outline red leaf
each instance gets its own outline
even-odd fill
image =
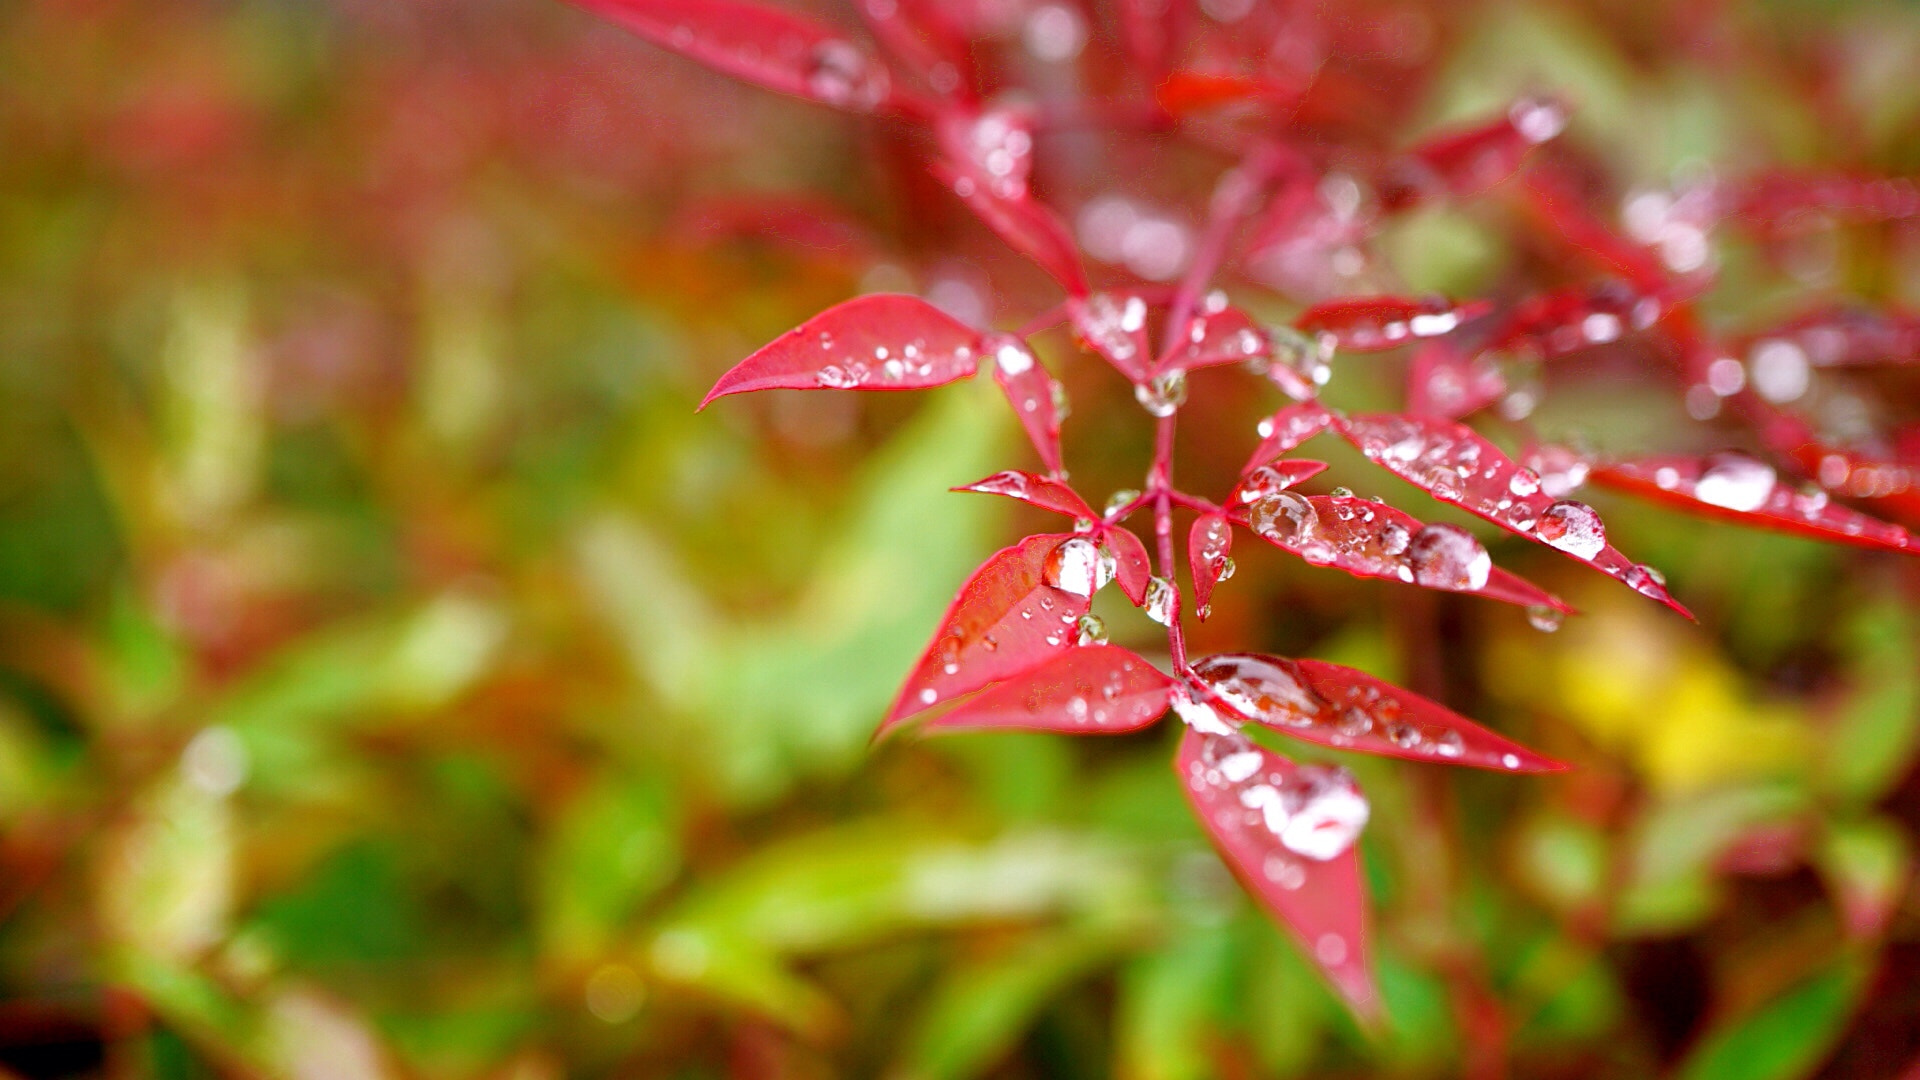
[[[989,558],[959,591],[922,659],[906,680],[879,733],[909,716],[1026,670],[1075,645],[1078,619],[1089,611],[1098,558],[1097,550],[1087,538],[1068,534],[1033,535]]]
[[[1528,200],[1527,205],[1540,219],[1543,224],[1570,247],[1583,253],[1600,266],[1625,278],[1643,293],[1659,295],[1669,287],[1669,275],[1666,267],[1653,252],[1625,237],[1601,221],[1582,203],[1575,185],[1569,178],[1549,169],[1534,168],[1521,178],[1520,185]]]
[[[858,112],[875,112],[893,104],[891,76],[886,66],[848,39],[844,32],[771,6],[739,0],[574,0],[578,3],[654,44],[679,53],[735,77],[775,91]]]
[[[1469,533],[1448,524],[1425,525],[1395,508],[1365,499],[1343,496],[1304,496],[1284,491],[1250,505],[1229,509],[1228,518],[1253,530],[1261,538],[1316,565],[1331,565],[1357,576],[1398,581],[1446,591],[1466,592],[1522,606],[1546,606],[1565,613],[1573,610],[1553,595],[1493,565],[1484,548]]]
[[[1136,535],[1126,528],[1114,527],[1104,531],[1102,538],[1115,556],[1115,579],[1123,592],[1135,606],[1143,605],[1146,600],[1149,580],[1151,576],[1151,561],[1146,548]]]
[[[1875,549],[1920,553],[1906,529],[1830,502],[1826,492],[1816,487],[1803,491],[1781,482],[1772,466],[1744,454],[1726,453],[1707,458],[1665,457],[1618,463],[1594,471],[1596,482],[1701,514],[1765,528]]]
[[[1154,361],[1147,331],[1147,303],[1138,296],[1103,292],[1068,300],[1067,309],[1075,335],[1085,346],[1106,360],[1118,371],[1136,384],[1145,382]]]
[[[1492,341],[1493,348],[1525,347],[1547,358],[1564,355],[1590,346],[1608,344],[1621,338],[1629,330],[1646,330],[1660,319],[1664,307],[1657,296],[1642,292],[1620,281],[1553,291],[1530,298],[1516,306]]]
[[[998,196],[968,173],[942,161],[931,166],[937,178],[951,189],[998,235],[1015,250],[1031,259],[1058,282],[1065,291],[1075,297],[1087,294],[1086,278],[1077,250],[1066,227],[1054,212],[1030,198],[1005,199]]]
[[[1280,491],[1288,489],[1324,471],[1329,466],[1325,462],[1307,459],[1283,459],[1249,469],[1242,476],[1231,497],[1232,503],[1251,503]]]
[[[1486,190],[1513,175],[1532,149],[1558,135],[1568,122],[1565,104],[1547,99],[1524,98],[1515,102],[1502,117],[1474,128],[1440,136],[1418,146],[1410,153],[1457,196],[1467,196]]]
[[[1797,368],[1920,363],[1920,316],[1896,312],[1881,312],[1841,307],[1833,307],[1807,313],[1767,331],[1750,335],[1732,351],[1748,356],[1748,370],[1757,370],[1769,363]]]
[[[1100,516],[1068,485],[1048,478],[1017,470],[1007,470],[951,490],[998,494],[1023,501],[1080,520],[1097,520]]]
[[[772,388],[892,390],[918,389],[943,385],[973,374],[982,350],[982,335],[923,300],[910,295],[876,294],[856,298],[829,309],[776,339],[725,373],[701,402],[700,409],[720,396]]]
[[[923,730],[1000,729],[1008,728],[1081,734],[1120,734],[1149,726],[1167,710],[1174,681],[1135,653],[1119,646],[1094,644],[1075,647],[961,702],[957,707],[928,721]]]
[[[1283,408],[1261,422],[1258,429],[1262,439],[1248,460],[1243,475],[1289,452],[1330,426],[1333,420],[1333,415],[1316,401],[1303,401]]]
[[[1401,758],[1508,771],[1563,772],[1567,765],[1536,753],[1458,715],[1435,702],[1354,669],[1315,660],[1292,660],[1255,654],[1221,654],[1204,658],[1194,664],[1194,674],[1207,685],[1215,701],[1247,720],[1308,742],[1336,748]]]
[[[1350,842],[1329,858],[1318,858],[1365,823],[1366,804],[1343,771],[1299,766],[1237,735],[1210,735],[1187,730],[1174,763],[1184,793],[1219,855],[1245,888],[1289,931],[1306,955],[1361,1018],[1371,1023],[1379,1019],[1379,995],[1370,972],[1368,912],[1356,847]]]
[[[1437,499],[1460,507],[1513,533],[1545,545],[1603,571],[1689,618],[1693,616],[1668,594],[1656,571],[1636,564],[1606,542],[1604,526],[1595,510],[1581,502],[1553,498],[1540,490],[1540,477],[1507,458],[1499,449],[1465,425],[1444,420],[1375,413],[1338,420],[1334,426],[1370,460],[1423,489]]]
[[[1485,301],[1455,306],[1441,299],[1417,300],[1389,297],[1368,297],[1333,300],[1310,308],[1295,320],[1296,328],[1309,335],[1332,335],[1340,349],[1365,352],[1392,349],[1416,339],[1449,333],[1466,320],[1479,316],[1491,308]]]
[[[994,333],[984,339],[982,349],[993,357],[993,377],[1004,393],[1045,466],[1055,476],[1064,475],[1060,435],[1064,391],[1040,363],[1024,340],[1014,334]]]
[[[1209,513],[1201,516],[1194,522],[1189,536],[1188,557],[1194,585],[1197,616],[1203,621],[1211,615],[1210,599],[1214,586],[1232,573],[1231,547],[1232,530],[1224,513]]]

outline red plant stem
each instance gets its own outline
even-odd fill
[[[1157,426],[1154,459],[1147,478],[1147,495],[1154,504],[1154,528],[1160,575],[1171,586],[1177,588],[1174,546],[1172,536],[1172,509],[1177,500],[1184,503],[1186,497],[1178,496],[1172,487],[1172,458],[1177,417],[1177,413],[1159,419]],[[1188,675],[1180,608],[1177,593],[1167,626],[1170,657],[1176,674]]]

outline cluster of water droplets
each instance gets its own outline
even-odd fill
[[[1315,564],[1337,564],[1354,570],[1453,591],[1477,591],[1486,585],[1492,570],[1492,559],[1477,537],[1456,526],[1439,522],[1412,529],[1370,501],[1337,495],[1326,504],[1334,520],[1328,523],[1312,500],[1292,492],[1282,491],[1261,498],[1249,506],[1248,525],[1259,535]]]
[[[1235,734],[1208,738],[1196,760],[1190,761],[1187,781],[1194,791],[1207,794],[1220,829],[1231,831],[1258,829],[1274,837],[1285,851],[1317,862],[1333,859],[1351,850],[1371,814],[1369,805],[1346,770],[1320,766],[1291,766],[1282,759],[1266,755],[1243,736]],[[1270,879],[1287,889],[1305,885],[1305,869],[1280,858],[1271,861]]]
[[[1139,296],[1128,296],[1117,300],[1113,294],[1101,292],[1088,296],[1077,310],[1073,326],[1092,350],[1126,365],[1140,357],[1139,335],[1146,326],[1147,305]]]
[[[925,338],[917,337],[897,346],[881,345],[855,353],[841,351],[839,340],[830,331],[821,331],[817,337],[818,348],[827,353],[842,352],[839,356],[823,364],[816,370],[815,381],[821,388],[850,389],[870,386],[913,385],[935,376],[937,362],[945,363],[945,358],[934,356]],[[973,355],[971,346],[960,344],[951,353],[951,362],[969,371]]]
[[[1033,150],[1033,132],[1030,118],[1018,110],[1002,107],[985,109],[972,119],[965,133],[965,148],[970,159],[985,177],[991,192],[1002,199],[1019,199],[1026,194]]]
[[[889,76],[886,68],[853,43],[836,38],[816,43],[807,59],[805,77],[808,90],[815,98],[827,104],[859,111],[871,111],[885,102],[889,94]]]

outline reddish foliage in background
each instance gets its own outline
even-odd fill
[[[1346,493],[1297,494],[1324,464],[1290,456],[1304,441],[1331,431],[1383,469],[1513,534],[1553,548],[1686,615],[1657,572],[1614,547],[1595,509],[1571,497],[1588,479],[1717,517],[1885,550],[1917,551],[1902,524],[1916,524],[1913,432],[1832,445],[1789,406],[1819,368],[1910,362],[1920,333],[1910,314],[1825,309],[1724,339],[1705,328],[1693,305],[1713,276],[1702,251],[1713,228],[1744,227],[1764,241],[1812,206],[1875,220],[1914,216],[1920,201],[1911,184],[1772,172],[1702,185],[1629,210],[1622,230],[1592,211],[1579,172],[1547,150],[1567,125],[1569,105],[1548,97],[1523,98],[1485,122],[1394,151],[1379,124],[1403,111],[1363,58],[1384,55],[1366,19],[1315,16],[1325,55],[1312,64],[1274,44],[1303,31],[1292,5],[1254,3],[1225,25],[1187,3],[1116,3],[1102,15],[1120,49],[1109,94],[1040,108],[1000,87],[993,5],[891,0],[860,5],[876,50],[841,28],[744,0],[577,0],[653,42],[770,89],[922,131],[928,169],[985,225],[1054,280],[1066,295],[1014,334],[975,327],[912,295],[865,295],[828,310],[745,359],[705,399],[761,388],[888,390],[934,387],[989,369],[1030,438],[1045,474],[1009,470],[959,489],[1007,496],[1068,517],[1072,532],[1030,536],[990,558],[961,589],[880,728],[1136,731],[1171,709],[1187,726],[1175,766],[1194,810],[1222,856],[1362,1017],[1377,1013],[1356,847],[1368,806],[1345,771],[1289,762],[1241,733],[1249,723],[1328,747],[1509,771],[1547,773],[1564,767],[1405,690],[1335,664],[1249,654],[1187,655],[1173,515],[1194,513],[1186,551],[1197,619],[1231,571],[1235,527],[1317,566],[1522,605],[1544,630],[1572,609],[1552,594],[1496,566],[1473,533]],[[1098,290],[1071,232],[1035,187],[1035,141],[1088,131],[1181,137],[1230,156],[1174,283],[1116,282]],[[1513,456],[1463,421],[1508,396],[1510,379],[1495,357],[1526,367],[1632,335],[1663,363],[1692,415],[1745,421],[1750,450],[1605,462],[1535,440],[1510,412],[1525,452]],[[1347,294],[1378,227],[1415,206],[1498,195],[1513,201],[1547,247],[1591,276],[1515,298],[1461,300]],[[1146,481],[1097,509],[1069,484],[1059,441],[1066,396],[1026,340],[1061,324],[1127,382],[1158,428]],[[1293,400],[1268,417],[1235,487],[1217,502],[1174,486],[1174,431],[1191,376],[1222,365],[1246,366]],[[1412,347],[1401,412],[1346,416],[1317,402],[1335,356]],[[1111,580],[1166,631],[1172,672],[1106,640],[1091,597]],[[1266,325],[1213,285],[1216,277],[1305,306],[1291,325]],[[1127,523],[1150,520],[1154,555]]]

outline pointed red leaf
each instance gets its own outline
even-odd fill
[[[1193,673],[1211,690],[1212,701],[1248,720],[1301,740],[1325,746],[1386,756],[1507,771],[1562,772],[1567,766],[1479,726],[1435,702],[1351,668],[1315,660],[1294,660],[1255,654],[1219,654],[1196,661]]]
[[[1119,372],[1135,383],[1145,382],[1154,360],[1148,336],[1146,303],[1140,296],[1102,292],[1068,300],[1067,308],[1073,331],[1083,345],[1105,359]]]
[[[1803,491],[1781,481],[1772,466],[1742,453],[1725,453],[1702,459],[1675,456],[1612,464],[1592,473],[1596,482],[1705,515],[1750,525],[1864,547],[1920,554],[1920,547],[1904,527],[1890,524],[1832,502],[1825,491],[1812,485]]]
[[[1324,471],[1329,466],[1325,462],[1308,459],[1282,459],[1252,468],[1245,472],[1229,500],[1236,504],[1255,502],[1276,492],[1288,489]]]
[[[1113,554],[1115,561],[1115,579],[1124,593],[1136,607],[1145,604],[1151,571],[1151,559],[1142,541],[1128,529],[1115,526],[1104,531],[1101,538]]]
[[[839,304],[774,340],[725,373],[700,403],[701,409],[720,396],[772,388],[900,390],[941,386],[974,373],[982,350],[982,335],[916,296],[874,293]]]
[[[1769,365],[1803,377],[1806,366],[1825,367],[1920,363],[1920,316],[1896,311],[1881,311],[1835,306],[1809,312],[1768,330],[1748,336],[1734,346],[1733,352],[1747,356],[1747,369],[1757,377]]]
[[[993,377],[1002,390],[1049,473],[1055,476],[1064,475],[1060,434],[1063,411],[1064,391],[1043,366],[1023,339],[1013,334],[993,333],[984,338],[983,349],[993,360]]]
[[[1048,478],[1017,470],[1007,470],[951,490],[1003,495],[1080,520],[1097,520],[1100,516],[1068,485]]]
[[[1315,401],[1302,401],[1279,410],[1270,417],[1261,421],[1257,429],[1263,441],[1256,447],[1243,470],[1243,475],[1291,451],[1331,425],[1334,416]]]
[[[1440,501],[1458,506],[1513,533],[1555,549],[1616,578],[1687,617],[1692,615],[1668,594],[1656,570],[1636,564],[1606,542],[1604,526],[1596,512],[1584,503],[1551,497],[1540,490],[1540,476],[1510,460],[1503,452],[1466,425],[1444,420],[1392,414],[1372,414],[1339,419],[1334,426],[1370,460],[1423,489]]]
[[[1117,734],[1139,730],[1152,724],[1166,711],[1175,682],[1138,655],[1120,646],[1093,644],[1075,647],[959,703],[955,708],[929,720],[922,730],[1015,729],[1083,734]]]
[[[1457,306],[1441,299],[1415,300],[1391,297],[1367,297],[1335,300],[1314,306],[1296,318],[1294,326],[1307,335],[1331,335],[1342,350],[1365,352],[1395,348],[1413,340],[1447,334],[1466,321],[1490,310],[1491,304],[1476,301]]]
[[[1557,597],[1492,564],[1483,547],[1466,531],[1446,524],[1427,525],[1388,505],[1350,496],[1306,496],[1283,491],[1258,502],[1228,509],[1229,520],[1247,527],[1269,543],[1317,565],[1335,566],[1356,576],[1404,582],[1447,591],[1466,592],[1525,607],[1546,606],[1565,613],[1573,610]]]
[[[1559,357],[1583,348],[1612,343],[1630,331],[1646,330],[1660,320],[1664,309],[1660,298],[1618,280],[1595,285],[1571,287],[1534,296],[1515,306],[1491,340],[1491,347],[1527,349],[1544,357]]]
[[[1001,197],[966,171],[944,162],[935,162],[932,167],[936,177],[966,203],[982,221],[1015,250],[1032,260],[1051,276],[1072,296],[1084,296],[1087,291],[1085,273],[1076,247],[1066,226],[1053,211],[1029,197],[1009,199]]]
[[[1511,176],[1535,147],[1557,136],[1567,124],[1567,109],[1562,103],[1548,99],[1521,98],[1497,119],[1463,131],[1441,135],[1418,146],[1410,153],[1456,195],[1465,196],[1484,191]]]
[[[881,729],[881,734],[906,717],[1024,671],[1075,645],[1078,619],[1088,612],[1097,572],[1098,550],[1084,537],[1067,534],[1033,535],[989,558],[959,591],[927,650],[906,680]]]
[[[1366,803],[1343,770],[1299,766],[1237,735],[1213,735],[1187,730],[1174,763],[1183,791],[1215,848],[1234,875],[1290,935],[1362,1020],[1378,1021],[1380,1006],[1369,963],[1369,928],[1365,889],[1352,839],[1367,818]]]
[[[887,68],[839,30],[773,6],[741,0],[575,0],[579,5],[618,24],[655,45],[679,53],[735,77],[775,91],[858,112],[877,112],[893,104],[892,79]]]
[[[1535,167],[1517,181],[1527,200],[1526,204],[1550,233],[1556,234],[1568,249],[1583,255],[1601,267],[1626,279],[1639,290],[1657,296],[1670,286],[1668,269],[1654,252],[1634,242],[1597,218],[1579,194],[1579,186],[1569,177],[1556,170]]]
[[[1194,522],[1189,536],[1188,557],[1194,586],[1197,617],[1203,621],[1211,615],[1210,598],[1215,585],[1232,574],[1231,553],[1232,529],[1224,513],[1203,514]]]

